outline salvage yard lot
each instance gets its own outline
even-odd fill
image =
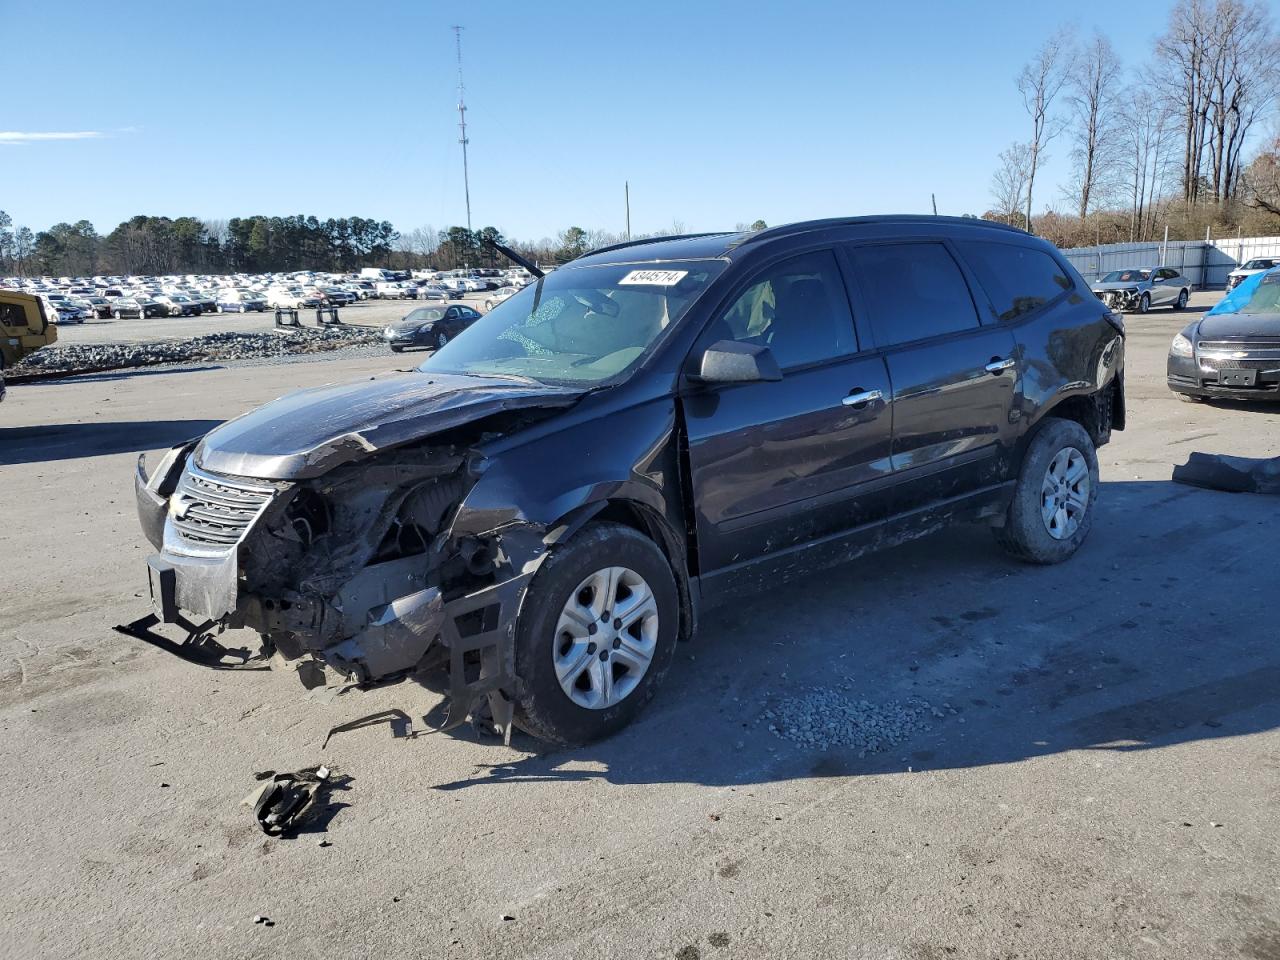
[[[1006,559],[983,529],[957,529],[706,616],[651,707],[620,736],[585,749],[551,751],[518,734],[511,749],[473,734],[420,736],[442,696],[413,682],[325,699],[283,674],[203,671],[110,631],[146,611],[145,544],[134,515],[131,473],[138,450],[157,451],[295,387],[381,374],[413,360],[337,353],[301,362],[133,372],[14,387],[0,410],[0,464],[9,502],[0,541],[9,586],[0,598],[0,836],[0,916],[7,956],[145,956],[700,957],[1280,957],[1276,775],[1280,774],[1280,656],[1274,628],[1280,498],[1208,492],[1170,483],[1170,469],[1193,451],[1280,456],[1280,408],[1180,403],[1163,385],[1167,344],[1191,316],[1159,311],[1128,319],[1129,429],[1100,451],[1102,486],[1095,529],[1076,559],[1055,568],[1029,568]],[[768,730],[788,723],[794,700],[815,693],[879,718],[916,699],[928,703],[928,729],[885,751],[799,745]],[[286,771],[323,762],[351,780],[298,838],[267,839],[240,802],[261,770]],[[330,728],[385,710],[402,710],[413,724],[383,722],[325,737]],[[203,320],[157,321],[225,330]]]

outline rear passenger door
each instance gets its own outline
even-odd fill
[[[893,413],[892,467],[895,472],[895,512],[902,512],[973,491],[1003,479],[1004,457],[1017,440],[1016,407],[1020,376],[1014,336],[1005,326],[981,321],[971,282],[948,243],[938,239],[864,244],[848,247],[862,306],[860,310],[877,348],[884,352],[891,384]]]

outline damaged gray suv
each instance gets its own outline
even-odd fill
[[[171,450],[149,472],[141,458],[135,484],[142,527],[158,551],[147,560],[154,613],[121,629],[189,658],[225,667],[268,659],[309,686],[363,684],[443,670],[450,698],[448,728],[470,716],[508,734],[512,724],[548,741],[578,744],[619,730],[649,700],[703,610],[730,596],[755,593],[957,521],[983,522],[1018,559],[1047,564],[1070,558],[1089,532],[1099,487],[1096,448],[1124,425],[1123,325],[1049,243],[983,220],[881,217],[818,221],[762,231],[641,241],[596,251],[536,280],[410,372],[293,393]],[[262,651],[226,648],[214,638],[241,626],[260,634]],[[152,630],[162,622],[186,634],[178,643]]]

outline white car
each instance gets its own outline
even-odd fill
[[[1280,264],[1280,258],[1272,257],[1250,259],[1228,274],[1226,285],[1227,291],[1231,291],[1249,276],[1266,271]]]
[[[515,288],[511,287],[503,287],[491,293],[484,301],[484,306],[486,311],[492,310],[496,306],[510,298],[517,292]]]

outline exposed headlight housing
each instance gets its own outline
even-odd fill
[[[1184,335],[1180,333],[1174,337],[1170,349],[1171,355],[1179,357],[1188,358],[1193,357],[1193,346],[1191,341]]]

